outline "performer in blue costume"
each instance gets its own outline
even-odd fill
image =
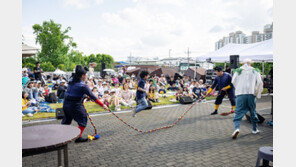
[[[206,95],[207,96],[215,87],[215,90],[219,91],[219,95],[217,97],[215,101],[215,110],[210,114],[213,115],[218,114],[218,109],[220,104],[222,104],[223,98],[226,96],[224,95],[228,95],[229,99],[231,103],[232,109],[230,113],[234,113],[235,107],[235,89],[231,81],[232,81],[232,78],[230,74],[226,72],[223,72],[223,70],[221,66],[218,66],[213,69],[216,71],[217,76],[214,81],[211,87],[208,91]]]
[[[87,115],[83,105],[83,100],[86,95],[90,97],[93,101],[108,111],[108,107],[101,102],[92,92],[85,82],[87,80],[88,76],[87,74],[88,68],[77,65],[75,71],[75,72],[72,77],[73,78],[70,78],[67,90],[65,93],[65,99],[63,105],[64,116],[62,122],[62,124],[70,125],[73,119],[78,123],[78,127],[81,131],[79,138],[74,142],[84,142],[88,141],[88,138],[84,138],[83,139],[82,134],[87,124]]]

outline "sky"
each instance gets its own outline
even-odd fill
[[[273,22],[273,0],[22,0],[22,33],[24,37],[24,42],[29,45],[39,47],[35,42],[32,26],[51,19],[55,22],[61,24],[64,30],[67,26],[71,27],[69,34],[78,45],[76,49],[87,55],[92,54],[103,53],[111,55],[117,61],[125,61],[129,55],[138,57],[153,58],[168,58],[170,48],[171,57],[186,57],[188,47],[190,51],[190,57],[195,57],[200,56],[215,50],[215,42],[232,32],[242,30],[246,35],[250,35],[252,31],[263,31],[263,26]]]

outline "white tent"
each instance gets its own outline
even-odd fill
[[[67,73],[57,68],[53,73],[53,74],[60,75],[65,75]]]
[[[240,55],[239,59],[242,60],[246,58],[250,58],[254,61],[272,61],[273,59],[273,43],[272,39],[257,43],[247,44],[236,44],[230,43],[220,49],[217,50],[213,52],[207,53],[207,54],[200,57],[197,57],[197,61],[204,61],[209,58],[211,58],[211,61],[216,62],[228,62],[229,60],[230,55]]]

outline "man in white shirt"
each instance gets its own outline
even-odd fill
[[[235,70],[234,69],[234,74],[232,79],[232,83],[235,87],[236,103],[235,115],[233,119],[234,125],[234,129],[235,129],[232,135],[232,139],[236,139],[239,133],[240,124],[243,117],[249,110],[250,114],[252,125],[252,133],[255,134],[259,133],[259,129],[258,131],[257,126],[258,119],[255,108],[256,108],[256,97],[261,99],[261,93],[263,89],[263,83],[260,75],[259,70],[252,67],[251,66],[252,61],[249,59],[245,59],[243,62],[243,66]]]

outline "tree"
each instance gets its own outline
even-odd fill
[[[54,71],[55,69],[55,67],[50,63],[52,62],[42,62],[40,65],[40,66],[43,70],[44,71]]]
[[[53,66],[57,67],[59,64],[68,63],[67,55],[69,50],[76,47],[76,43],[74,43],[72,37],[66,34],[72,29],[68,26],[65,30],[61,30],[61,24],[57,24],[52,20],[49,21],[44,21],[42,25],[37,24],[33,25],[34,34],[36,34],[36,43],[39,43],[41,46],[41,50],[39,54],[38,52],[38,59],[44,62],[51,62]]]
[[[65,65],[63,64],[59,64],[58,67],[59,69],[65,71],[66,69]]]

